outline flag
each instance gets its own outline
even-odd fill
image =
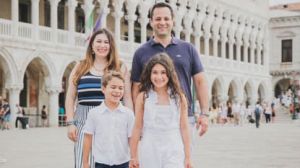
[[[94,26],[93,31],[94,32],[100,29],[102,20],[103,12],[101,12],[98,17]]]
[[[94,22],[94,11],[96,10],[92,10],[92,11],[89,17],[86,25],[86,29],[90,31],[90,33],[86,40],[86,42],[90,40],[90,38],[95,31],[99,30],[101,26],[102,17],[103,13],[102,15],[103,12],[100,13],[97,19],[95,25]]]

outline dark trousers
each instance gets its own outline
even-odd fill
[[[271,114],[265,114],[266,122],[267,123],[269,123],[271,120]]]
[[[120,165],[115,165],[111,166],[99,163],[95,163],[95,168],[128,168],[129,166],[129,162],[125,162],[127,163],[124,163]]]
[[[255,115],[256,128],[259,128],[260,116],[260,114],[255,114]]]
[[[28,124],[28,117],[17,117],[15,122],[15,126],[17,129],[18,125],[18,121],[20,121],[23,129],[26,129],[26,125]]]

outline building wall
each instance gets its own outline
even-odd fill
[[[268,12],[263,10],[267,7],[265,4],[266,0],[260,1],[249,0],[242,3],[239,1],[226,1],[216,0],[214,1],[203,0],[199,1],[180,1],[178,8],[175,13],[175,23],[174,32],[179,39],[180,35],[185,41],[192,41],[196,48],[201,54],[200,58],[206,70],[206,76],[209,84],[210,102],[216,102],[223,103],[227,101],[247,102],[253,105],[257,100],[270,100],[270,91],[271,79],[269,73],[269,61]],[[44,93],[38,96],[40,101],[37,108],[40,108],[44,103],[49,106],[51,125],[57,123],[58,99],[58,95],[62,90],[62,78],[68,67],[73,62],[83,58],[86,46],[86,40],[90,32],[82,33],[77,33],[71,30],[58,30],[54,28],[49,28],[20,23],[14,24],[8,19],[1,19],[0,26],[4,28],[0,30],[0,58],[3,60],[0,65],[2,69],[6,69],[4,73],[5,79],[5,89],[9,93],[10,101],[15,104],[19,101],[19,94],[23,87],[23,78],[32,62],[42,68],[34,68],[37,72],[42,74],[39,79],[39,87]],[[141,24],[141,29],[147,25],[150,19],[141,17],[149,8],[152,4],[147,1],[126,1],[125,5],[127,8],[127,16],[122,15],[120,18],[120,36],[116,35],[117,44],[119,47],[121,57],[130,69],[134,51],[142,44],[131,41],[124,41],[122,36],[126,32],[135,32],[129,29],[129,24],[138,20]],[[233,45],[248,46],[251,51],[251,61],[243,61],[233,58]],[[222,41],[222,45],[227,43],[231,45],[231,50],[226,52],[231,53],[231,58],[226,58],[223,53],[221,57],[212,51],[214,42]],[[106,15],[107,26],[115,32],[115,17],[112,17],[114,11],[111,6],[107,6],[108,10],[102,9],[105,5],[100,5],[102,11],[106,11]],[[39,19],[40,25],[43,25],[43,6],[40,2]],[[151,31],[147,30],[141,32],[141,36],[152,35]],[[255,55],[254,51],[259,49],[263,51],[263,55]],[[263,58],[263,62],[254,62],[255,57]],[[92,9],[94,8],[93,4],[85,4],[85,7]],[[213,90],[217,90],[213,98],[212,94]],[[138,12],[141,18],[137,18],[136,12]],[[128,26],[124,21],[129,18],[133,20],[128,19]],[[177,8],[175,3],[172,3],[173,8]],[[72,2],[77,5],[78,1],[67,1]],[[246,96],[245,92],[245,87],[248,92]],[[87,3],[91,3],[91,1],[83,1]],[[250,7],[255,10],[246,9]],[[100,1],[103,3],[109,1]],[[215,82],[220,85],[214,85]],[[189,8],[185,8],[188,4]],[[120,4],[122,8],[123,3]]]

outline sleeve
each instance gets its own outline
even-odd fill
[[[128,137],[131,137],[132,136],[132,132],[134,125],[135,118],[133,112],[131,111],[129,111],[128,120]]]
[[[140,61],[140,57],[139,50],[137,50],[134,55],[132,63],[131,74],[131,81],[136,82],[140,82],[140,77],[143,69],[141,59]]]
[[[203,72],[204,70],[203,66],[200,59],[200,56],[194,46],[190,44],[191,52],[191,62],[192,72],[191,70],[192,76],[200,72]]]
[[[94,114],[92,109],[88,114],[87,119],[83,128],[83,132],[89,134],[94,134],[95,132],[95,123],[93,115]]]

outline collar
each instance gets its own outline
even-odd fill
[[[171,41],[169,45],[172,45],[170,44],[175,45],[179,43],[179,39],[178,39],[175,37],[173,35]],[[152,36],[149,41],[152,46],[154,45],[161,44],[161,43],[155,41],[153,36]]]
[[[110,110],[106,105],[104,101],[103,101],[99,107],[99,113],[101,113],[101,114],[107,111],[110,112],[111,112],[111,108]],[[121,102],[120,101],[118,107],[113,111],[121,112],[125,111],[125,107],[123,106]]]

